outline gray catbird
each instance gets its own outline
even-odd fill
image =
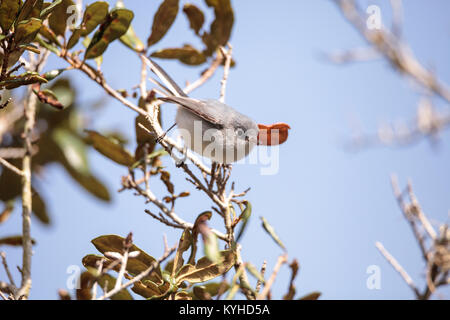
[[[264,125],[258,124],[248,117],[240,113],[231,107],[217,100],[201,100],[190,98],[186,94],[157,63],[148,58],[148,67],[156,74],[163,84],[158,83],[168,94],[164,97],[157,98],[163,101],[177,104],[176,124],[187,147],[199,154],[209,158],[216,162],[226,164],[237,161],[248,155],[255,145],[277,145],[286,141],[290,127],[284,123],[278,123],[271,125]]]

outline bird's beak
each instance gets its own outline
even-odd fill
[[[276,123],[271,125],[266,125],[258,124],[259,131],[258,134],[258,145],[278,145],[283,143],[287,140],[288,136],[288,131],[291,127],[285,123]]]

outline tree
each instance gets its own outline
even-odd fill
[[[85,189],[101,200],[108,201],[110,197],[108,188],[96,178],[87,165],[86,148],[91,146],[104,156],[128,169],[128,175],[122,177],[122,191],[133,191],[151,205],[145,212],[160,223],[180,230],[181,236],[178,244],[171,248],[164,240],[164,254],[157,260],[133,244],[132,233],[124,237],[116,235],[101,235],[91,241],[101,255],[88,254],[82,260],[86,270],[80,277],[80,287],[76,292],[77,299],[130,299],[129,287],[136,294],[148,299],[210,299],[215,296],[231,299],[240,291],[247,299],[267,299],[280,267],[288,261],[285,247],[270,224],[263,217],[262,226],[283,250],[270,277],[265,279],[265,263],[261,270],[242,259],[240,240],[252,211],[251,203],[245,199],[248,190],[236,193],[230,179],[232,166],[213,163],[211,167],[207,166],[194,154],[166,135],[161,126],[159,105],[163,102],[156,98],[157,90],[147,88],[149,55],[154,58],[178,60],[185,65],[209,65],[199,78],[185,87],[184,91],[188,93],[203,85],[223,64],[224,72],[220,94],[223,102],[225,98],[228,71],[235,63],[232,59],[232,48],[229,42],[234,20],[234,15],[230,0],[204,1],[213,13],[214,18],[207,31],[205,25],[205,13],[193,4],[187,4],[180,10],[178,0],[163,0],[154,16],[150,35],[145,43],[139,39],[132,28],[133,12],[125,8],[120,0],[113,8],[105,1],[94,2],[83,9],[81,24],[76,24],[77,5],[71,0],[57,0],[47,4],[40,0],[6,1],[1,2],[2,13],[0,17],[2,57],[1,88],[7,91],[19,87],[26,88],[24,100],[18,102],[13,95],[2,106],[6,130],[12,138],[1,143],[3,155],[0,159],[4,169],[0,178],[1,200],[6,204],[1,221],[7,219],[16,198],[21,197],[23,206],[23,234],[2,239],[0,243],[23,246],[22,284],[18,286],[14,283],[3,252],[3,264],[9,276],[9,283],[1,283],[0,290],[4,298],[28,299],[31,286],[31,271],[32,247],[30,215],[34,213],[43,223],[50,223],[45,203],[32,183],[32,177],[41,167],[55,162],[61,164],[73,179]],[[69,80],[60,77],[62,73],[82,73],[125,107],[136,113],[136,148],[134,154],[124,148],[119,137],[84,129],[82,124],[69,120],[80,112],[76,102],[76,93]],[[139,92],[131,94],[125,90],[113,89],[101,70],[102,55],[116,39],[128,47],[131,55],[142,63]],[[195,221],[185,221],[175,210],[177,199],[189,197],[189,192],[176,193],[170,177],[174,174],[184,174],[190,183],[212,201],[207,211],[200,213]],[[181,10],[189,21],[190,28],[201,41],[203,50],[188,45],[151,52],[152,46],[164,37],[172,25]],[[293,299],[296,293],[294,282],[299,266],[295,258],[290,264],[292,275],[286,299]],[[153,193],[149,182],[159,178],[166,187],[167,195],[161,199]],[[208,226],[208,221],[214,213],[222,218],[226,234]],[[174,163],[169,172],[161,164],[161,158],[168,157],[179,160],[176,152],[184,154],[187,160]],[[66,68],[52,70],[45,67],[50,55],[65,62]],[[47,128],[36,135],[36,121],[44,121]],[[203,242],[204,256],[197,258],[200,238]],[[321,293],[312,293],[304,299],[317,299]],[[60,291],[61,298],[70,298],[70,292]],[[250,285],[249,274],[255,278],[256,286]],[[97,296],[97,286],[104,290],[103,295]],[[14,75],[21,68],[25,68],[26,73]],[[182,254],[190,250],[189,258],[185,260]],[[221,282],[208,282],[221,276]],[[232,279],[225,278],[234,269]],[[175,258],[166,262],[173,253]],[[25,116],[22,122],[22,109]]]

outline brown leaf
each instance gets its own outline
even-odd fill
[[[133,275],[137,275],[142,272],[149,268],[156,260],[145,252],[133,244],[130,248],[130,251],[138,251],[141,253],[135,258],[129,258],[126,269],[129,273]],[[123,253],[123,244],[124,238],[117,235],[104,235],[96,238],[91,241],[98,250],[102,253],[109,252],[116,252]],[[162,283],[162,277],[160,269],[156,268],[154,272],[148,276],[144,278],[152,281],[158,284]]]
[[[204,54],[196,49],[190,45],[187,44],[180,48],[168,48],[156,51],[151,54],[152,57],[160,58],[165,59],[177,59],[181,62],[188,65],[199,65],[206,62],[206,58]]]
[[[155,296],[159,296],[165,292],[161,292],[161,291],[157,285],[151,281],[147,280],[143,281],[144,282],[138,281],[136,282],[131,289],[134,292],[139,295],[140,295],[145,298],[151,298]]]
[[[221,260],[217,263],[211,262],[208,258],[204,257],[198,260],[195,266],[189,264],[182,267],[178,273],[176,277],[176,281],[177,285],[181,284],[184,280],[192,284],[193,283],[203,282],[211,280],[225,273],[234,265],[235,261],[235,253],[231,250],[220,251]]]
[[[85,271],[80,275],[80,279],[79,281],[80,287],[76,290],[76,294],[77,300],[91,300],[92,298],[92,294],[91,290],[95,281],[95,277],[89,271]]]
[[[203,42],[205,43],[207,47],[205,51],[205,55],[209,56],[220,46],[225,46],[229,40],[234,22],[234,15],[233,10],[231,4],[231,0],[216,0],[212,1],[207,1],[208,6],[213,7],[215,14],[215,19],[211,25],[209,33],[205,32],[202,37]]]
[[[174,277],[176,273],[177,273],[184,263],[183,254],[184,252],[188,250],[191,245],[192,241],[192,236],[189,230],[187,228],[183,233],[179,241],[179,243],[177,251],[174,260],[174,262],[171,273],[172,277]]]
[[[291,276],[290,283],[288,291],[284,297],[282,298],[285,300],[291,300],[294,298],[296,291],[295,284],[294,286],[294,281],[298,273],[299,268],[299,264],[297,260],[295,258],[289,266],[291,269]]]
[[[153,20],[152,31],[150,36],[147,41],[147,44],[149,47],[161,40],[170,28],[174,21],[177,15],[179,7],[179,0],[164,0],[158,9],[154,16]]]
[[[54,107],[59,110],[60,110],[64,109],[64,105],[59,102],[54,94],[49,90],[35,91],[34,89],[34,92],[37,96],[39,100],[43,103],[49,104],[50,106]]]
[[[317,300],[321,295],[321,293],[319,292],[312,292],[300,298],[299,300]]]
[[[20,246],[22,246],[23,242],[22,237],[21,235],[15,235],[17,236],[12,236],[1,238],[0,239],[0,245]],[[33,245],[37,243],[36,242],[34,239],[31,239],[31,241]]]
[[[160,177],[163,182],[166,186],[167,189],[170,194],[174,194],[174,185],[171,183],[170,178],[170,173],[166,171],[162,170],[161,169],[161,173]]]
[[[99,285],[102,289],[106,288],[108,292],[109,291],[113,290],[116,283],[116,278],[108,274],[103,274],[97,280]],[[133,300],[132,296],[131,295],[128,291],[127,289],[123,289],[111,297],[111,300]]]
[[[190,28],[194,30],[197,35],[198,35],[204,23],[205,19],[203,12],[197,7],[195,5],[191,4],[187,3],[189,4],[185,4],[183,8],[183,12],[185,13],[189,20],[190,26]]]
[[[9,216],[10,216],[14,209],[14,201],[12,200],[13,201],[7,201],[5,204],[5,206],[4,210],[0,213],[0,224],[1,224],[8,220]]]
[[[91,142],[96,150],[106,157],[110,159],[119,164],[126,166],[130,166],[134,164],[135,160],[133,156],[115,140],[104,136],[95,131],[89,130],[85,130],[88,135]]]

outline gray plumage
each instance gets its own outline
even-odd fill
[[[253,120],[237,111],[231,107],[217,100],[199,100],[188,97],[184,92],[168,75],[164,70],[150,59],[150,66],[153,72],[158,76],[165,86],[172,94],[158,99],[163,101],[177,104],[178,108],[176,116],[176,123],[180,133],[187,147],[194,151],[219,163],[229,163],[237,161],[247,156],[257,143],[258,135],[258,126]]]

